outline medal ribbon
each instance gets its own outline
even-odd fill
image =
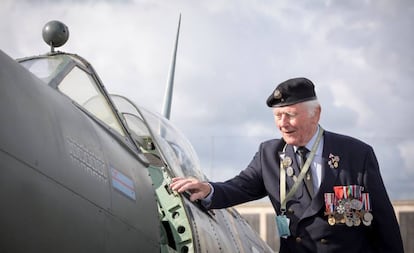
[[[312,147],[312,149],[307,160],[306,161],[296,181],[286,196],[286,175],[284,167],[282,164],[282,158],[280,161],[280,191],[281,211],[282,215],[285,213],[287,200],[293,196],[302,182],[306,174],[315,155],[316,151],[317,148],[323,135],[324,130],[321,126],[316,140]],[[284,146],[283,153],[284,153],[287,145]]]
[[[326,193],[324,194],[325,202],[325,209],[327,213],[333,213],[334,211],[334,201],[335,197],[334,193]]]
[[[354,198],[360,200],[361,200],[361,194],[364,187],[362,186],[357,185],[353,185],[354,189],[355,187],[354,194]]]
[[[363,209],[367,211],[370,211],[371,209],[370,202],[369,193],[362,193],[362,197]]]
[[[344,195],[344,187],[342,186],[334,186],[334,190],[336,199],[339,200],[343,199]]]

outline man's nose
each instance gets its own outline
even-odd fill
[[[282,125],[287,125],[289,123],[289,119],[290,119],[288,115],[286,114],[282,114],[280,118],[280,121]]]

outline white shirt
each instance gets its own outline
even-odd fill
[[[318,191],[321,183],[322,173],[322,163],[323,159],[322,157],[323,149],[324,137],[322,136],[318,146],[316,150],[314,158],[310,166],[313,182],[314,190],[315,194]],[[311,139],[306,145],[305,147],[309,150],[311,150],[313,145],[316,141],[318,134],[321,130],[321,126],[318,126],[318,129]],[[298,147],[294,146],[294,150],[296,154]]]

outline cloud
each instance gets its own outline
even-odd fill
[[[413,25],[414,3],[408,0],[350,1],[235,1],[153,1],[135,0],[115,1],[23,1],[6,0],[0,2],[0,48],[14,58],[44,53],[49,50],[41,38],[41,29],[48,20],[59,19],[68,25],[70,32],[69,42],[59,50],[80,54],[96,68],[108,91],[126,96],[152,110],[160,112],[179,14],[183,14],[175,78],[175,91],[173,99],[172,120],[190,139],[199,153],[202,164],[213,180],[236,174],[248,164],[261,141],[280,136],[275,127],[270,109],[266,107],[265,100],[278,83],[295,76],[305,76],[315,82],[318,96],[323,108],[321,122],[325,129],[352,135],[369,143],[376,149],[385,182],[389,187],[393,198],[407,198],[406,192],[414,192],[414,187],[409,182],[413,177],[409,154],[412,149],[414,122],[408,118],[414,114],[414,75],[414,51],[410,49],[414,43]],[[393,169],[397,163],[404,174],[396,176]]]

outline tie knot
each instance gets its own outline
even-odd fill
[[[297,152],[300,156],[305,157],[309,152],[309,151],[306,147],[302,146],[300,147],[298,147]]]

